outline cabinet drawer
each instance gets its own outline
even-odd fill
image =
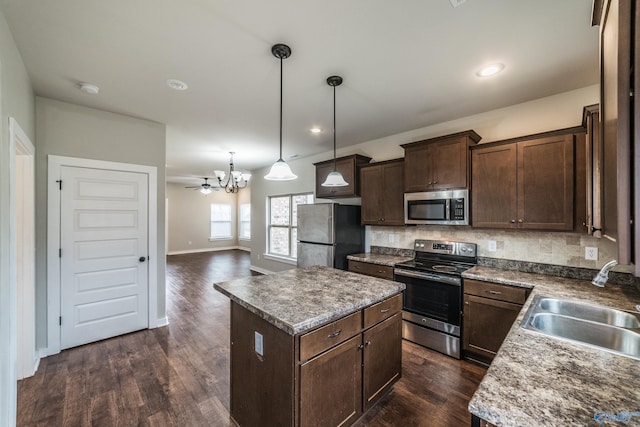
[[[348,263],[348,270],[354,272],[385,279],[392,280],[394,276],[393,267],[359,261],[349,260]]]
[[[300,339],[300,360],[304,361],[350,338],[361,331],[362,319],[362,312],[359,311],[301,336]]]
[[[396,295],[364,309],[364,328],[366,329],[380,322],[385,319],[390,317],[402,309],[402,293]]]
[[[493,283],[466,279],[464,281],[464,293],[513,303],[520,304],[524,304],[528,293],[528,289],[520,287]]]

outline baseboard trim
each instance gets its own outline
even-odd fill
[[[184,254],[199,253],[216,251],[235,250],[239,250],[250,251],[250,249],[239,246],[226,246],[224,247],[206,248],[187,250],[175,251],[171,251],[167,252],[167,255],[177,255]]]
[[[157,319],[154,326],[150,326],[149,329],[152,329],[162,327],[169,325],[169,321],[167,316]]]
[[[258,273],[266,275],[274,273],[274,272],[269,270],[251,265],[250,268],[251,271],[254,271]]]

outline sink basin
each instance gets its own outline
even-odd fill
[[[544,311],[596,322],[626,328],[640,328],[640,320],[633,314],[611,308],[604,307],[572,301],[550,298],[540,298],[539,303],[539,307]]]
[[[638,315],[610,308],[572,301],[536,296],[524,317],[521,327],[542,333],[555,338],[566,340],[640,360],[640,320]]]

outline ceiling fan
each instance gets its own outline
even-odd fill
[[[204,182],[200,185],[196,186],[187,186],[184,188],[191,189],[199,189],[202,194],[209,194],[213,191],[217,191],[220,189],[217,187],[212,187],[208,182],[209,178],[205,177],[203,177]]]

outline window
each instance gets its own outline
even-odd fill
[[[251,222],[251,204],[240,204],[239,215],[239,238],[248,240],[251,239],[251,232],[250,228]]]
[[[210,239],[225,239],[232,238],[231,227],[232,223],[231,218],[231,205],[227,204],[219,204],[213,203],[211,206],[211,226]]]
[[[309,194],[304,194],[277,196],[269,197],[268,247],[268,253],[273,255],[296,258],[297,222],[297,206],[301,204],[312,204],[314,200],[313,192]]]

